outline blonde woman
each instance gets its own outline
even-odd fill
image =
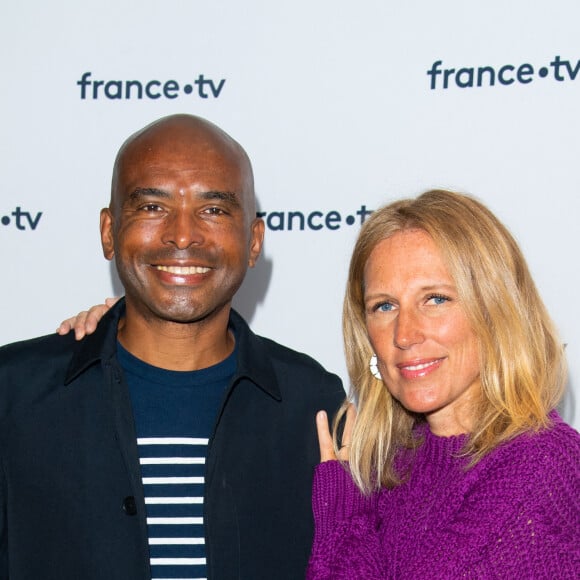
[[[340,414],[347,417],[344,433],[339,438],[337,418],[332,438],[323,411],[317,417],[322,462],[315,473],[313,500],[316,529],[308,579],[526,578],[580,578],[580,436],[560,418],[555,410],[566,381],[564,350],[516,242],[507,230],[490,211],[474,198],[446,191],[429,191],[417,198],[395,202],[374,213],[361,230],[351,261],[344,308],[344,338],[352,391]]]

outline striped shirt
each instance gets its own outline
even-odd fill
[[[145,498],[152,580],[198,580],[206,578],[206,558],[204,528],[204,492],[205,464],[208,442],[223,395],[235,371],[235,352],[222,362],[210,368],[188,372],[170,371],[150,366],[133,356],[118,343],[118,356],[129,386],[136,428],[142,479]]]

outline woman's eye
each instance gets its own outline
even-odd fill
[[[392,303],[388,302],[383,302],[375,306],[375,311],[384,312],[389,312],[393,310],[394,306]]]
[[[447,296],[436,294],[438,295],[433,295],[429,296],[428,301],[430,301],[434,303],[432,304],[439,305],[444,304],[450,300]]]

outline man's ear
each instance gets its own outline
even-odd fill
[[[248,264],[250,268],[253,268],[256,264],[261,252],[263,243],[265,227],[264,221],[260,218],[256,218],[251,225],[251,231],[250,248]]]
[[[113,227],[113,219],[111,211],[109,208],[103,208],[100,213],[100,222],[101,240],[104,257],[108,260],[112,260],[114,256]]]

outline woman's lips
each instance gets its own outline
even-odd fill
[[[396,365],[402,377],[406,379],[413,379],[425,377],[439,368],[445,359],[445,357],[440,358],[417,360],[398,364]]]

